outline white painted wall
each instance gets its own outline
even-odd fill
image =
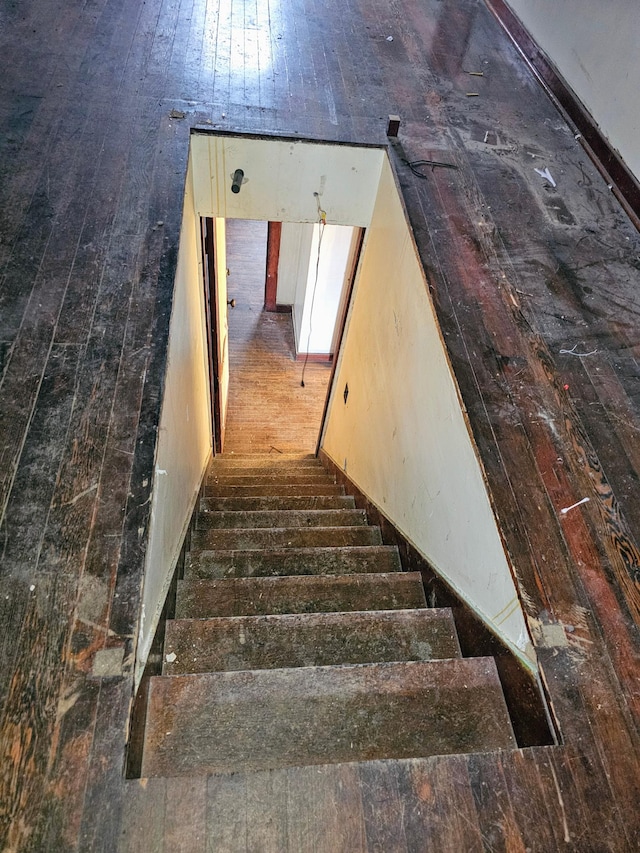
[[[528,649],[527,631],[482,474],[462,410],[420,264],[386,156],[383,151],[342,149],[337,166],[339,180],[330,172],[333,152],[315,147],[311,161],[326,171],[322,204],[329,220],[368,227],[323,442],[323,448],[495,631],[522,656]],[[279,197],[280,187],[269,183],[269,173],[278,174],[269,157],[294,157],[288,145],[267,151],[251,150],[252,160],[233,161],[233,169],[251,161],[261,191],[243,196],[257,205],[236,207],[226,182],[219,188],[216,175],[224,177],[228,166],[209,176],[210,155],[224,159],[210,137],[194,137],[188,176],[171,324],[166,381],[159,432],[143,596],[144,607],[138,647],[138,677],[142,672],[168,584],[212,449],[198,229],[198,215],[236,215],[245,218],[286,219],[307,216],[310,223],[317,217],[317,204],[306,197],[324,170],[297,182],[302,199],[288,186],[291,198]],[[341,398],[346,381],[351,389],[346,406]],[[307,145],[293,143],[300,161]],[[360,191],[370,201],[368,217]],[[340,189],[340,180],[345,180],[348,192]]]
[[[319,224],[312,226],[312,239],[306,280],[301,282],[294,306],[294,327],[296,335],[296,348],[299,353],[331,354],[336,320],[347,273],[350,269],[349,262],[351,257],[355,228],[328,224],[323,228],[318,265],[318,248],[321,232]]]
[[[227,218],[258,219],[267,221],[318,222],[318,201],[313,192],[319,193],[319,200],[330,224],[367,225],[371,218],[384,153],[381,149],[290,141],[256,139],[195,133],[190,140],[193,157],[196,212],[200,216],[221,216]],[[239,168],[245,171],[245,182],[237,195],[231,192],[232,174]]]
[[[508,0],[510,6],[587,108],[613,146],[618,150],[630,169],[640,179],[640,34],[640,4],[636,0],[514,0]]]
[[[137,651],[136,679],[141,677],[161,611],[206,467],[211,457],[211,429],[202,272],[198,222],[195,216],[190,163],[188,170],[170,329],[167,368],[156,452],[150,523],[144,573],[143,604]]]
[[[280,250],[278,268],[278,278],[276,298],[277,305],[294,305],[301,282],[306,283],[308,275],[309,265],[313,235],[313,224],[307,223],[295,223],[283,222],[282,226]]]
[[[528,633],[475,450],[462,409],[421,266],[388,161],[384,163],[373,217],[366,236],[322,443],[325,452],[385,514],[473,608],[521,657],[530,651]],[[345,405],[342,392],[348,382],[349,399]]]

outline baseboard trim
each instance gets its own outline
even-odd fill
[[[531,671],[527,669],[507,646],[457,594],[395,526],[361,491],[321,448],[318,455],[323,464],[345,489],[346,493],[353,496],[357,507],[366,510],[370,522],[380,526],[384,543],[398,546],[403,571],[420,572],[429,606],[452,608],[463,657],[490,656],[495,659],[518,745],[522,748],[526,747],[552,745],[558,742],[545,702],[542,683]]]
[[[605,179],[637,229],[640,230],[640,184],[619,154],[603,134],[592,116],[554,65],[504,0],[485,0],[486,4],[531,68],[556,106],[576,129],[579,134],[579,142]]]
[[[333,364],[333,354],[319,353],[305,353],[297,352],[295,359],[298,362],[310,362],[328,365]]]

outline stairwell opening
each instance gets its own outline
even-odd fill
[[[320,212],[327,222],[367,229],[318,445],[326,464],[335,468],[395,530],[437,578],[508,650],[535,682],[537,667],[513,572],[493,512],[488,488],[429,295],[429,288],[410,230],[387,152],[381,147],[324,144],[312,141],[241,136],[198,131],[192,134],[162,415],[159,433],[137,657],[137,682],[141,679],[212,453],[206,329],[202,288],[202,253],[199,222],[204,218],[316,223]],[[240,192],[232,192],[232,178],[239,168],[245,173]],[[349,396],[345,400],[342,391],[348,384]]]

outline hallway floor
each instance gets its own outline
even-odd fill
[[[236,298],[236,307],[229,310],[229,342],[230,376],[229,403],[224,453],[262,453],[315,452],[331,369],[328,365],[309,362],[296,361],[292,318],[291,314],[263,311],[266,262],[267,223],[241,220],[227,220],[228,299]],[[300,386],[304,368],[304,387]]]

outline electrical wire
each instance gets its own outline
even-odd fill
[[[319,276],[319,269],[322,241],[326,224],[326,212],[321,208],[318,193],[313,193],[317,201],[319,222],[318,220],[319,233],[314,283],[313,287],[309,318],[309,330],[300,386],[304,388],[305,386],[304,378],[309,356],[309,350],[312,331],[312,324],[313,312]]]
[[[426,166],[430,166],[432,173],[436,167],[455,169],[459,167],[455,164],[438,161],[427,159],[419,160],[411,162],[404,160],[404,162],[409,168],[413,174],[422,179],[429,177],[419,170],[420,167]]]

